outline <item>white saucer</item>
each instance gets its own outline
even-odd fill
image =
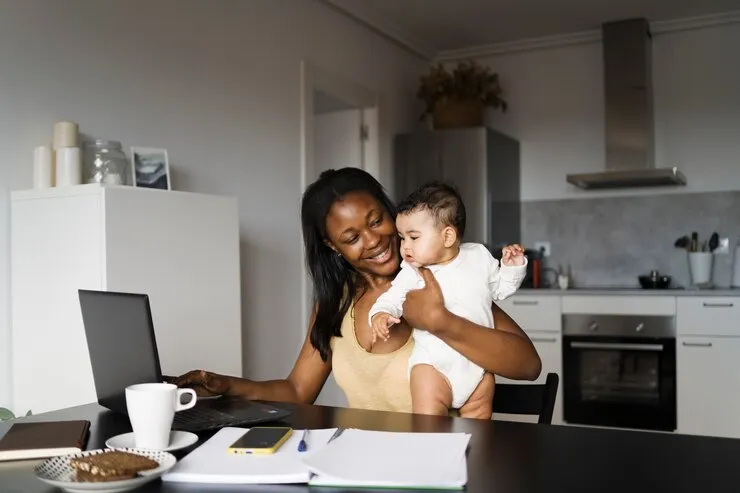
[[[165,452],[130,449],[125,451],[144,456],[156,461],[159,465],[156,469],[140,472],[135,478],[106,482],[81,482],[76,480],[76,473],[69,463],[70,459],[74,457],[83,457],[102,453],[106,450],[99,449],[75,454],[50,458],[35,467],[34,472],[41,481],[57,487],[69,493],[86,493],[90,492],[105,493],[119,493],[135,489],[158,478],[176,464],[177,460],[173,455]]]
[[[197,442],[198,438],[195,434],[189,432],[179,431],[170,431],[170,442],[168,447],[161,450],[164,451],[173,451],[185,448]],[[119,435],[109,438],[105,443],[106,447],[111,448],[135,448],[134,433],[128,433]]]

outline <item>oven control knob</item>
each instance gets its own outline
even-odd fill
[[[644,323],[640,323],[635,327],[636,332],[642,332],[644,328]]]
[[[591,323],[588,328],[589,330],[589,331],[593,332],[597,330],[598,328],[598,324],[595,322],[591,322]]]

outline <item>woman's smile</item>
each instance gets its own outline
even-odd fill
[[[384,264],[392,259],[393,255],[392,254],[391,241],[385,247],[385,248],[376,253],[374,252],[365,259],[368,261],[380,265]]]

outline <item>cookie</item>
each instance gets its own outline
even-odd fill
[[[128,452],[111,450],[98,454],[70,459],[70,465],[76,472],[78,481],[92,482],[113,481],[134,478],[139,472],[158,468],[158,462],[143,456]]]

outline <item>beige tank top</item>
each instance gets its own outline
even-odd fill
[[[412,407],[407,368],[413,345],[413,338],[409,338],[405,345],[393,352],[384,354],[369,353],[357,341],[354,323],[354,309],[352,305],[342,321],[341,330],[342,337],[334,337],[331,342],[332,354],[332,369],[336,382],[346,395],[350,408],[361,409],[411,413]]]

